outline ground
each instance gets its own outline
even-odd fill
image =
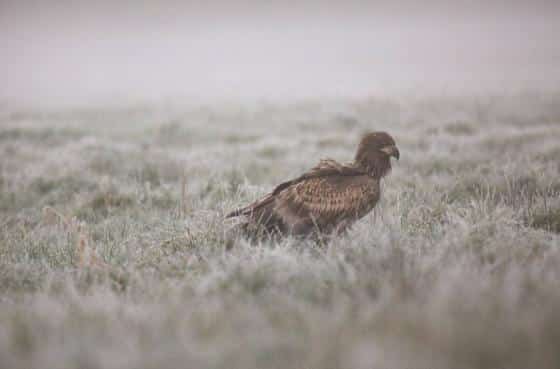
[[[342,369],[531,368],[560,368],[560,94],[527,92],[500,96],[371,98],[359,100],[334,99],[288,103],[225,103],[212,105],[166,104],[61,111],[0,108],[0,366],[4,368],[338,368]],[[383,185],[382,201],[374,213],[360,221],[347,235],[324,244],[289,239],[252,244],[227,234],[236,221],[224,220],[225,213],[271,190],[278,182],[298,175],[326,156],[343,161],[350,160],[362,132],[384,129],[394,136],[402,156]]]

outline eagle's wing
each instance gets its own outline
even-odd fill
[[[250,216],[262,208],[274,201],[276,196],[289,187],[306,180],[311,179],[335,175],[352,176],[362,175],[363,173],[358,171],[350,166],[344,166],[331,159],[322,159],[318,165],[299,177],[282,183],[275,187],[273,191],[262,198],[252,203],[245,207],[237,209],[227,214],[226,218],[234,217],[242,215]]]
[[[325,177],[312,178],[301,181],[287,188],[278,195],[274,203],[273,213],[276,218],[280,218],[285,226],[292,234],[305,234],[315,229],[328,233],[336,229],[341,225],[345,227],[366,214],[376,205],[380,195],[379,182],[366,175],[348,177],[334,175]]]
[[[277,229],[295,234],[306,234],[316,229],[325,232],[330,232],[342,223],[348,224],[364,215],[374,207],[379,198],[379,182],[351,166],[342,165],[332,160],[323,160],[317,166],[298,178],[283,183],[277,186],[273,192],[246,207],[230,213],[228,217],[240,215],[248,216],[252,221],[262,224],[269,230]]]

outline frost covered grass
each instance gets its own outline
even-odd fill
[[[290,104],[227,105],[212,107],[143,106],[125,109],[48,112],[15,112],[4,107],[0,117],[0,360],[4,368],[376,368],[559,368],[560,355],[560,95],[546,93],[505,96],[312,101]],[[382,201],[375,213],[359,222],[350,233],[325,245],[290,239],[253,244],[227,236],[223,213],[270,190],[278,181],[297,175],[325,156],[350,161],[360,134],[369,130],[387,130],[398,142],[402,157],[384,184]]]

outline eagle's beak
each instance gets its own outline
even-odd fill
[[[390,156],[392,156],[398,160],[399,160],[400,156],[400,153],[398,149],[395,145],[391,145],[383,148],[380,150]]]

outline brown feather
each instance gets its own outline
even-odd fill
[[[249,223],[265,229],[267,233],[290,234],[300,236],[307,236],[313,233],[339,233],[372,210],[380,198],[380,179],[390,171],[390,157],[379,149],[395,144],[392,138],[385,133],[373,133],[365,136],[360,143],[354,163],[344,165],[330,159],[320,161],[318,165],[299,177],[282,183],[264,197],[245,207],[229,213],[226,217],[232,217],[242,215],[247,217]],[[249,230],[256,227],[244,227]]]

